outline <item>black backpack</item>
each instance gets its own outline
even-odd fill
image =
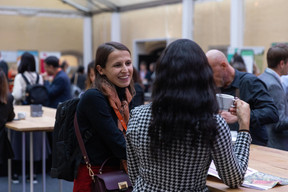
[[[22,76],[24,80],[26,83],[26,90],[25,92],[26,96],[24,101],[22,101],[22,104],[26,105],[35,104],[41,104],[44,106],[48,106],[49,102],[49,97],[48,92],[45,86],[40,84],[39,83],[39,74],[37,74],[37,76],[36,83],[32,85],[30,83],[23,73]]]
[[[52,157],[51,177],[54,178],[63,179],[69,181],[73,181],[74,177],[77,173],[77,168],[80,162],[81,158],[81,152],[79,148],[75,132],[74,123],[74,117],[78,104],[80,100],[79,98],[74,98],[59,104],[57,108],[56,114],[56,118],[53,132]]]

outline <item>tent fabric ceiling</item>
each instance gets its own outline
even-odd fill
[[[138,9],[151,7],[169,4],[173,4],[182,2],[182,0],[59,0],[69,5],[86,14],[96,14],[104,12],[121,12]]]

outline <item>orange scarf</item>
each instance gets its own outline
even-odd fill
[[[129,91],[128,88],[125,88],[125,90],[126,100],[120,101],[118,94],[115,87],[110,84],[107,80],[104,80],[102,83],[102,88],[104,95],[106,95],[108,99],[110,106],[112,107],[116,114],[118,118],[118,127],[121,131],[125,130],[126,132],[127,128],[127,124],[129,119],[129,103],[131,102],[132,98],[132,96]]]

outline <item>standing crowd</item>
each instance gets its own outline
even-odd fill
[[[209,50],[206,54],[196,42],[186,39],[177,39],[166,47],[155,65],[155,72],[149,75],[150,87],[152,94],[150,103],[144,105],[144,93],[147,88],[147,69],[141,63],[139,73],[133,64],[130,51],[123,43],[113,42],[108,42],[99,46],[96,52],[95,60],[88,64],[86,75],[83,67],[79,67],[71,80],[59,63],[59,59],[53,56],[47,57],[44,62],[45,74],[37,74],[34,56],[26,52],[22,56],[11,94],[8,89],[7,76],[4,69],[0,69],[0,142],[0,163],[13,157],[13,175],[17,180],[21,146],[19,133],[12,131],[11,145],[7,138],[5,123],[12,120],[15,116],[13,109],[13,104],[25,104],[25,93],[27,86],[25,78],[32,84],[38,83],[46,87],[49,99],[45,106],[57,108],[58,104],[76,96],[80,98],[76,113],[77,121],[91,165],[88,170],[83,157],[78,156],[78,163],[75,167],[74,192],[91,191],[91,171],[95,174],[99,172],[102,164],[108,160],[105,172],[122,169],[127,172],[133,186],[133,191],[208,191],[206,184],[207,172],[212,161],[214,162],[220,177],[225,184],[232,188],[238,188],[242,183],[248,166],[250,143],[284,150],[288,150],[288,108],[287,104],[288,76],[288,46],[284,44],[278,44],[270,48],[267,53],[268,68],[259,76],[247,72],[240,57],[235,57],[233,66],[229,63],[224,53],[218,50]],[[223,93],[235,96],[235,101],[228,111],[220,110],[216,98],[216,93]],[[35,144],[34,161],[41,161],[41,137],[36,131],[33,135]],[[47,151],[51,154],[52,135],[47,134]],[[233,145],[230,130],[238,131],[236,142]],[[81,89],[73,96],[74,85]]]

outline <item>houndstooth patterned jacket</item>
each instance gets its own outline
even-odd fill
[[[200,144],[196,149],[187,147],[185,152],[182,145],[176,142],[172,144],[171,152],[166,158],[156,162],[151,157],[150,149],[149,145],[150,139],[148,135],[148,129],[151,118],[151,104],[136,107],[131,113],[130,120],[128,124],[128,129],[126,134],[127,138],[127,150],[128,170],[129,176],[133,185],[133,191],[140,192],[169,191],[173,192],[184,191],[208,191],[206,184],[206,179],[209,166],[213,159],[219,175],[225,184],[232,188],[238,187],[243,181],[245,173],[247,169],[249,156],[249,148],[251,141],[250,134],[246,132],[240,132],[237,137],[236,143],[232,146],[230,130],[224,119],[220,115],[216,115],[219,134],[217,135],[212,147]],[[186,138],[191,138],[189,133]]]

